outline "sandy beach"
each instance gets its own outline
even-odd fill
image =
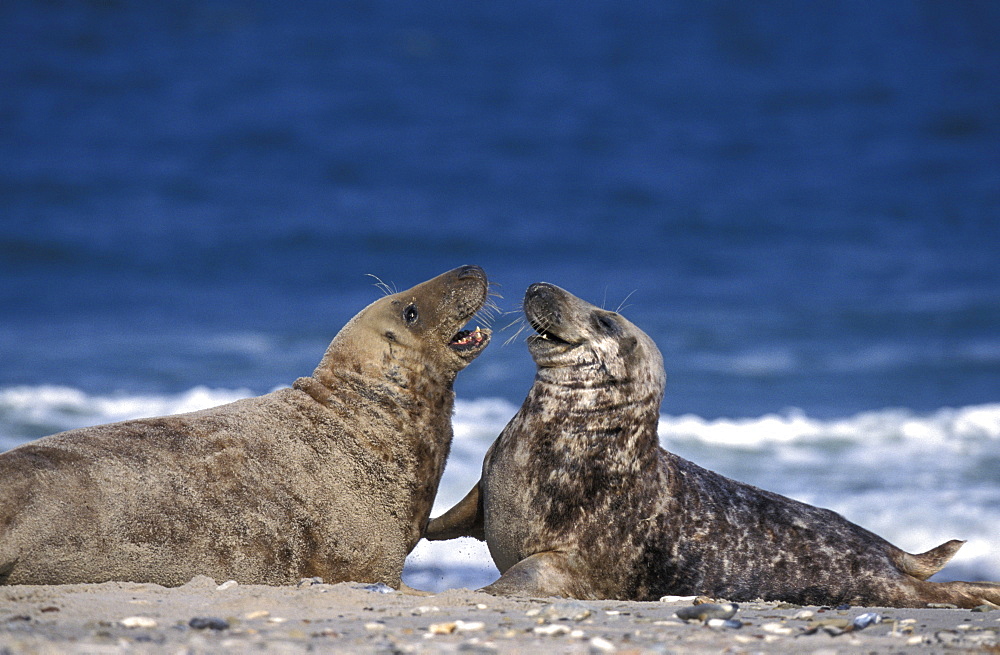
[[[743,603],[729,624],[685,622],[675,616],[678,609],[691,606],[695,600],[674,598],[658,602],[587,601],[500,598],[462,589],[426,596],[405,595],[382,586],[347,583],[331,585],[312,579],[287,587],[243,585],[197,577],[183,587],[169,588],[146,584],[118,583],[54,586],[13,586],[0,588],[0,653],[107,653],[300,652],[421,653],[444,652],[494,653],[788,653],[857,653],[1000,652],[1000,610],[799,607],[772,602]],[[873,623],[871,615],[856,622],[857,617],[875,612],[881,620]],[[851,628],[852,623],[869,624],[861,629]]]

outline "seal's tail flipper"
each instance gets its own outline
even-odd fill
[[[925,580],[942,569],[966,541],[960,540],[951,540],[921,554],[912,554],[901,551],[893,555],[894,562],[903,572],[921,580]]]
[[[1000,608],[1000,583],[986,582],[972,582],[954,581],[937,583],[933,582],[914,582],[914,589],[918,591],[909,601],[908,606],[921,607],[930,603],[949,603],[963,609],[971,609],[982,605],[986,605],[991,608]]]

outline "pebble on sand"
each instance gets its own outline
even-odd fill
[[[142,616],[131,616],[125,618],[120,621],[121,625],[127,628],[153,628],[157,627],[157,623],[153,618]]]
[[[230,626],[226,620],[216,617],[194,617],[189,621],[188,625],[193,629],[199,630],[208,629],[219,631],[228,629]]]
[[[703,622],[713,619],[717,619],[726,620],[732,618],[737,613],[739,606],[734,603],[717,604],[711,603],[704,603],[680,608],[675,613],[678,618],[687,621],[696,621]]]

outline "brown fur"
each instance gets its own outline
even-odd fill
[[[465,499],[428,525],[426,537],[433,540],[467,535],[486,540],[502,577],[483,590],[498,594],[651,600],[667,595],[703,595],[743,601],[759,598],[806,604],[854,604],[878,606],[922,606],[929,602],[953,603],[961,607],[1000,602],[1000,587],[992,583],[935,583],[923,581],[945,564],[963,542],[951,541],[921,555],[911,555],[835,513],[744,484],[702,468],[658,447],[657,426],[665,379],[661,354],[648,336],[619,315],[599,309],[550,284],[529,286],[524,303],[526,318],[539,334],[529,337],[529,348],[538,367],[534,384],[518,414],[508,424],[485,456],[482,478]]]
[[[329,581],[371,581],[398,587],[404,558],[414,546],[427,519],[450,446],[454,377],[488,344],[489,333],[465,348],[456,348],[451,339],[487,299],[487,278],[479,267],[461,267],[403,292],[380,298],[354,317],[335,337],[312,377],[298,379],[292,388],[198,412],[84,428],[43,438],[0,455],[0,581],[12,584],[55,584],[118,580],[178,585],[199,574],[246,583],[283,584],[318,575]]]

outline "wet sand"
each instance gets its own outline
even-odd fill
[[[193,653],[216,652],[423,653],[446,652],[491,653],[717,653],[722,652],[803,653],[924,653],[955,649],[1000,653],[1000,610],[976,611],[941,608],[918,609],[801,607],[769,602],[742,603],[735,617],[741,627],[710,627],[700,623],[687,623],[675,617],[676,610],[693,604],[691,598],[655,602],[589,601],[499,598],[468,590],[453,590],[425,597],[401,594],[384,587],[346,583],[329,586],[310,579],[297,586],[277,587],[223,583],[199,576],[180,588],[130,583],[0,587],[0,653]],[[858,630],[845,629],[857,616],[874,611],[882,620]]]

